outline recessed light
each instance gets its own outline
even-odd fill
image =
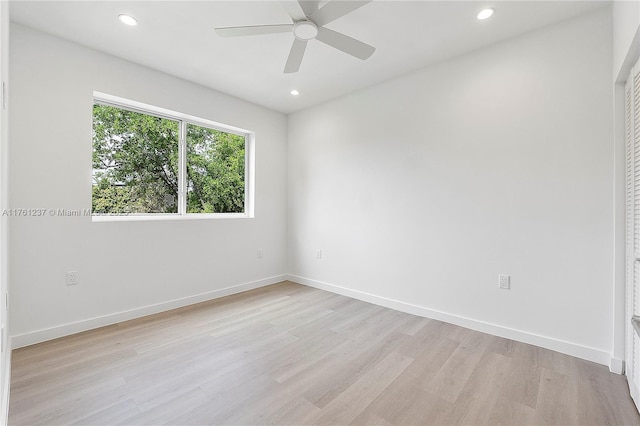
[[[134,26],[138,24],[138,21],[133,17],[129,15],[124,14],[120,14],[118,17],[121,22],[125,24],[130,26]]]
[[[490,8],[488,8],[481,11],[477,14],[477,19],[482,20],[488,19],[490,17],[494,14],[494,9]]]
[[[294,89],[295,90],[291,90],[290,94],[294,96],[298,96],[299,95],[299,91]]]

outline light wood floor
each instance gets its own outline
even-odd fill
[[[373,424],[520,424],[639,425],[640,421],[623,377],[609,373],[606,367],[550,351],[392,310],[291,283],[281,284],[59,339],[13,351],[9,425],[62,424],[175,424]]]

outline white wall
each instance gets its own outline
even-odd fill
[[[615,246],[614,257],[615,267],[614,276],[615,286],[614,290],[613,359],[624,360],[625,340],[625,328],[630,325],[625,319],[625,299],[626,295],[625,268],[625,226],[626,222],[625,199],[625,114],[624,85],[632,67],[640,56],[640,0],[616,0],[613,4],[613,80],[616,84],[614,88],[614,104],[615,176],[614,180],[615,192],[614,204],[615,214]],[[622,363],[618,361],[616,371],[622,371]]]
[[[10,376],[11,354],[9,335],[9,328],[6,301],[8,286],[8,224],[9,218],[5,216],[0,216],[0,323],[4,325],[4,332],[0,357],[0,422],[5,425],[8,420],[9,380]],[[6,208],[8,204],[8,167],[9,119],[8,110],[9,104],[8,99],[9,89],[8,85],[9,69],[9,2],[0,2],[0,82],[5,82],[5,105],[0,104],[0,210]]]
[[[12,88],[11,127],[10,207],[15,208],[59,208],[78,209],[91,207],[91,109],[94,90],[255,131],[256,137],[256,194],[254,219],[200,220],[92,223],[90,217],[12,218],[10,241],[11,261],[11,323],[15,347],[85,328],[221,294],[217,290],[249,283],[245,288],[281,280],[286,266],[286,116],[193,84],[21,26],[11,24],[11,82]],[[79,270],[80,286],[65,287],[65,271]],[[257,248],[264,250],[264,259],[256,258]],[[132,314],[112,315],[127,310],[136,310]],[[149,309],[138,309],[155,304],[162,305]]]
[[[633,63],[633,59],[634,53],[636,58],[640,49],[639,39],[640,35],[640,0],[615,0],[613,3],[613,69],[614,79],[621,82],[626,78]]]
[[[288,154],[289,269],[296,280],[541,345],[608,364],[612,346],[613,264],[613,161],[611,59],[612,51],[610,7],[593,14],[550,27],[289,116]],[[497,274],[511,274],[511,291],[497,289]],[[323,259],[316,260],[316,249],[323,249]]]

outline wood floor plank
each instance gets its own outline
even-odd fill
[[[482,333],[469,331],[469,333],[459,334],[459,336],[463,336],[461,343],[454,351],[430,383],[425,386],[425,390],[437,395],[451,403],[455,403],[467,382],[477,367],[484,353],[484,343]]]
[[[422,352],[427,348],[439,344],[440,339],[446,339],[451,342],[455,342],[457,346],[460,342],[457,340],[449,339],[443,328],[444,324],[443,322],[435,320],[427,320],[421,328],[411,335],[412,338],[407,340],[398,348],[398,352],[415,359]],[[397,330],[402,331],[402,327]]]
[[[350,425],[361,426],[390,426],[393,424],[388,422],[380,417],[368,411],[362,413],[351,422]]]
[[[543,367],[541,370],[541,378],[537,404],[536,405],[536,421],[542,424],[554,424],[575,425],[579,425],[578,406],[578,396],[574,378]]]
[[[629,396],[629,389],[626,377],[622,375],[611,374],[610,377],[610,387],[605,392],[606,397],[609,399],[614,407],[615,417],[614,424],[619,425],[627,425],[640,424],[638,420],[636,408],[633,401]]]
[[[312,417],[318,414],[320,409],[305,399],[300,397],[295,396],[283,403],[270,405],[262,418],[254,418],[252,422],[247,419],[236,424],[253,424],[276,425],[293,425],[300,424],[299,419],[308,416]]]
[[[82,383],[91,386],[94,381],[91,377],[111,377],[109,371],[112,366],[124,361],[133,360],[137,354],[131,349],[124,348],[118,352],[88,359],[79,358],[75,364],[64,364],[64,366],[32,371],[26,379],[24,374],[16,379],[12,378],[12,402],[18,402],[24,399],[29,399],[43,393],[51,393],[61,389],[74,388],[74,384],[80,385],[75,389],[82,390]]]
[[[214,403],[211,399],[203,390],[198,387],[193,389],[187,393],[183,393],[161,405],[157,405],[152,408],[142,411],[138,414],[131,415],[113,423],[119,425],[129,425],[146,426],[177,424],[175,419],[200,407]],[[83,423],[86,425],[91,423]]]
[[[424,390],[418,377],[411,374],[408,367],[390,384],[388,388],[375,399],[367,408],[366,412],[371,413],[391,424],[423,424],[435,421],[445,411],[450,407],[450,403]]]
[[[541,371],[539,366],[527,359],[519,358],[510,358],[510,364],[506,372],[505,383],[501,391],[501,395],[514,401],[531,408],[535,409],[537,403],[541,377]]]
[[[418,382],[421,383],[423,388],[429,384],[442,368],[442,367],[449,359],[453,353],[460,345],[460,343],[444,337],[434,338],[428,346],[421,344],[416,348],[412,347],[410,353],[415,353],[414,357],[415,361],[407,368],[407,373],[416,377]],[[410,356],[404,351],[398,351],[405,355]],[[408,345],[403,345],[405,351]],[[416,350],[420,347],[420,351]]]
[[[614,425],[615,417],[614,409],[610,402],[602,392],[606,392],[606,387],[597,386],[595,382],[584,380],[579,378],[575,380],[577,396],[577,407],[578,423],[584,425]]]
[[[399,327],[398,331],[408,335],[413,336],[423,328],[428,323],[432,320],[426,318],[414,316],[410,316],[408,320],[400,327]]]
[[[286,282],[46,342],[13,351],[9,425],[179,425],[228,424],[239,425],[298,424],[411,425],[435,424],[452,425],[526,425],[557,424],[640,425],[640,417],[631,400],[625,378],[610,373],[606,367],[541,348],[485,334],[435,320],[418,317],[297,284]]]
[[[14,405],[10,406],[10,411],[16,411],[14,420],[15,424],[48,425],[70,424],[100,412],[107,413],[124,401],[130,399],[127,391],[120,378],[99,382],[90,388],[87,393],[66,392],[62,390],[53,397],[50,397],[44,401],[36,401],[27,408],[22,409]]]
[[[504,396],[498,395],[490,407],[486,422],[489,425],[502,425],[506,426],[519,425],[536,425],[535,409]]]
[[[477,365],[473,370],[464,384],[463,393],[482,399],[488,396],[492,398],[496,395],[504,394],[507,382],[507,378],[511,365],[512,360],[502,355],[489,351],[485,351],[482,355]]]
[[[328,352],[334,347],[343,343],[343,338],[329,329],[321,333],[316,333],[317,339],[300,345],[296,345],[297,350],[291,352],[280,360],[274,362],[271,372],[272,377],[280,383],[282,383],[317,364],[322,359],[326,357]]]
[[[357,359],[347,356],[341,351],[332,351],[331,353],[344,363],[340,366],[344,371],[339,374],[327,375],[312,388],[304,393],[305,397],[319,407],[323,408],[341,395],[343,391],[352,385],[371,370],[375,368],[380,361],[393,352],[394,352],[399,340],[403,340],[404,334],[392,332],[388,335],[389,339],[384,342],[384,344],[368,348],[368,350],[358,352],[359,356]]]
[[[413,360],[396,352],[392,352],[367,373],[342,392],[339,397],[333,400],[322,409],[318,416],[313,419],[311,423],[332,425],[341,424],[347,424],[351,422],[363,412],[369,404],[385,390],[404,370]]]
[[[257,413],[254,411],[257,404],[264,396],[275,393],[279,393],[279,388],[282,386],[267,374],[248,377],[237,377],[234,383],[215,383],[211,382],[201,387],[210,397],[217,404],[211,404],[211,406],[205,410],[206,416],[197,418],[199,424],[234,424],[231,419],[239,415],[255,418]],[[177,422],[182,424],[182,418],[178,418]]]
[[[129,399],[109,407],[107,407],[89,416],[79,419],[71,424],[80,426],[87,425],[92,425],[96,426],[101,425],[113,425],[125,422],[129,422],[131,418],[141,413],[140,410],[134,400]]]

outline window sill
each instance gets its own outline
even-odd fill
[[[142,215],[137,214],[125,215],[92,215],[91,218],[92,222],[121,222],[144,221],[172,221],[195,220],[228,219],[251,219],[252,217],[245,213],[215,213],[213,214],[188,214],[184,215],[172,214],[164,214]]]

